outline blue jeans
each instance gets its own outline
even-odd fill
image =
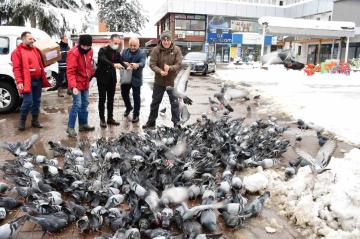
[[[69,113],[68,129],[69,128],[75,128],[75,124],[78,115],[79,125],[86,125],[88,122],[88,113],[87,109],[89,104],[88,97],[89,99],[89,93],[88,89],[83,91],[79,91],[78,95],[72,95],[73,99],[73,102],[72,107]]]
[[[22,104],[20,109],[20,113],[21,117],[26,118],[27,115],[30,111],[31,109],[32,115],[39,115],[40,110],[40,106],[42,89],[42,84],[41,79],[35,79],[37,80],[32,79],[31,84],[31,92],[29,93],[23,93],[22,96],[23,99]]]

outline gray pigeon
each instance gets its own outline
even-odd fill
[[[16,237],[21,225],[27,220],[27,216],[26,215],[24,216],[17,218],[9,223],[3,224],[5,225],[0,226],[0,239],[11,239]]]
[[[327,167],[336,148],[336,142],[332,140],[328,140],[320,149],[317,154],[315,158],[306,152],[300,149],[296,148],[295,151],[299,157],[307,161],[310,165],[311,171],[315,174],[320,174],[331,169],[325,168]]]

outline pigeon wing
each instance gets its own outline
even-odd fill
[[[329,163],[332,156],[335,151],[336,147],[336,145],[335,141],[331,140],[328,140],[320,149],[317,154],[315,160],[316,158],[316,164],[320,166],[321,167],[326,167]]]
[[[312,165],[315,166],[315,160],[311,155],[304,151],[298,148],[296,148],[295,151],[297,155],[308,162]]]

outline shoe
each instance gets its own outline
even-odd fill
[[[111,125],[115,125],[116,126],[120,125],[120,123],[111,118],[107,120],[107,124]]]
[[[67,133],[69,137],[77,137],[77,134],[74,128],[67,128],[66,133]]]
[[[100,123],[100,127],[102,128],[106,128],[107,126],[106,122],[103,120],[101,120]]]
[[[38,119],[38,115],[33,115],[32,118],[31,126],[34,128],[43,128],[43,126],[39,123]]]
[[[139,122],[139,116],[134,116],[132,120],[132,123],[136,123]]]
[[[144,125],[142,127],[143,129],[147,129],[154,128],[156,127],[156,123],[153,121],[149,121]]]
[[[58,89],[58,97],[64,97],[63,89],[60,87]]]
[[[132,107],[128,110],[127,108],[126,111],[124,113],[124,117],[127,117],[133,109],[133,107]]]
[[[46,90],[48,91],[55,91],[59,88],[55,86],[53,87]]]
[[[181,123],[174,123],[174,128],[181,129],[182,128],[180,124]]]
[[[83,125],[79,125],[79,131],[91,131],[95,130],[95,127],[92,127],[87,124]]]
[[[25,129],[26,120],[26,116],[24,117],[25,116],[20,116],[20,118],[18,126],[18,130],[20,131],[24,131]]]

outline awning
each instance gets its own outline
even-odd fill
[[[330,38],[351,37],[355,36],[355,22],[335,21],[325,21],[302,19],[298,19],[278,17],[272,17],[266,16],[264,17],[260,17],[258,21],[260,25],[265,25],[267,33],[283,35],[300,36],[304,36],[320,38]]]

